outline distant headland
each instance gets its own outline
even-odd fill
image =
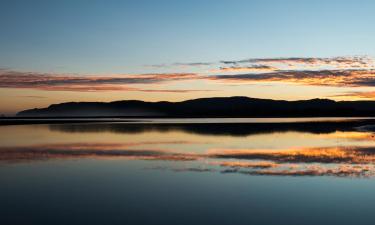
[[[224,97],[202,98],[177,102],[169,102],[165,101],[157,102],[147,102],[136,100],[129,100],[109,102],[70,102],[58,104],[53,104],[46,108],[29,109],[17,113],[16,117],[159,117],[166,118],[170,117],[179,118],[185,118],[190,117],[194,118],[221,117],[231,117],[235,118],[246,117],[340,117],[375,116],[375,101],[335,101],[327,99],[317,99],[290,101],[252,98],[246,97],[237,96],[233,97]]]

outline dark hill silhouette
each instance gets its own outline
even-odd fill
[[[71,102],[51,105],[46,108],[25,110],[17,113],[17,117],[319,117],[352,116],[375,116],[375,101],[336,101],[325,99],[317,99],[293,101],[262,99],[243,97],[218,97],[214,98],[203,98],[190,100],[179,102],[147,102],[134,100],[118,101],[110,102],[106,103],[102,102]]]

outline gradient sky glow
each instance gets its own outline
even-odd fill
[[[285,99],[330,98],[340,100],[375,99],[375,46],[374,42],[375,2],[370,0],[358,1],[333,0],[323,1],[279,1],[275,0],[249,1],[200,1],[196,0],[182,1],[170,0],[150,1],[37,1],[1,0],[0,26],[2,30],[0,37],[0,113],[11,114],[23,109],[46,106],[50,104],[68,101],[109,101],[125,99],[138,99],[150,101],[168,100],[173,101],[202,97],[241,95],[262,98]]]

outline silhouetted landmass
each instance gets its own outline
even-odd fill
[[[215,98],[203,98],[178,102],[148,102],[133,100],[109,102],[71,102],[51,105],[47,108],[33,109],[22,111],[16,114],[19,117],[173,117],[177,118],[196,117],[234,117],[312,117],[365,116],[375,116],[375,101],[336,101],[325,99],[317,99],[293,101],[275,100],[250,98],[246,97],[219,97]]]

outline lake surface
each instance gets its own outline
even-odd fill
[[[269,119],[226,119],[150,120],[126,122],[111,122],[11,125],[0,126],[0,224],[172,224],[176,225],[193,224],[372,224],[375,219],[373,204],[375,200],[375,138],[373,120],[336,118],[325,118]]]

